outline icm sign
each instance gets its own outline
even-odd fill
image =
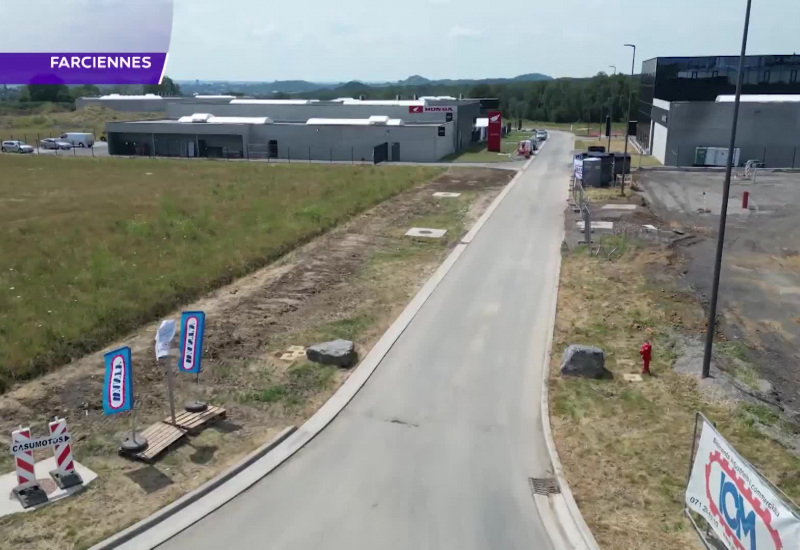
[[[703,419],[701,436],[686,493],[686,506],[703,517],[727,548],[731,550],[777,550],[795,548],[800,540],[800,518],[774,493],[772,488],[748,462],[742,458],[714,428]]]
[[[178,367],[180,372],[197,374],[201,371],[202,351],[204,331],[205,314],[201,311],[195,311],[191,312],[183,312],[181,318],[181,350]]]
[[[124,347],[108,353],[104,355],[105,367],[105,375],[103,393],[103,408],[105,414],[113,414],[133,409],[133,382],[131,358],[131,351],[129,347]]]

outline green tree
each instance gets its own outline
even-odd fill
[[[100,95],[100,91],[97,85],[86,84],[88,85],[75,86],[70,89],[70,94],[73,100],[82,97],[95,97]]]
[[[181,94],[180,86],[174,82],[171,78],[165,75],[161,83],[154,85],[144,85],[144,93],[154,94],[162,96],[180,96]]]
[[[26,86],[29,100],[33,102],[69,102],[71,98],[68,87],[63,84],[37,84]]]

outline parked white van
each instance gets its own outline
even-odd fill
[[[60,139],[71,143],[75,147],[93,147],[95,140],[94,135],[90,133],[65,133],[60,136]]]

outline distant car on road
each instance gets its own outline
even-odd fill
[[[0,151],[5,152],[30,153],[34,153],[34,148],[22,141],[16,140],[12,140],[8,141],[3,141],[0,147]]]
[[[73,147],[93,147],[95,140],[94,135],[90,133],[65,133],[60,136],[60,139],[71,143]]]
[[[72,149],[72,145],[70,142],[59,139],[53,138],[45,138],[40,141],[39,146],[44,149],[63,149],[68,150]]]
[[[548,134],[546,130],[537,130],[536,133],[536,138],[541,141],[544,141],[548,139]]]

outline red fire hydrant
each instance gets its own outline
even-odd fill
[[[645,341],[641,347],[639,351],[643,361],[643,367],[641,373],[644,374],[651,374],[649,366],[651,360],[652,352],[652,347],[649,341]]]

